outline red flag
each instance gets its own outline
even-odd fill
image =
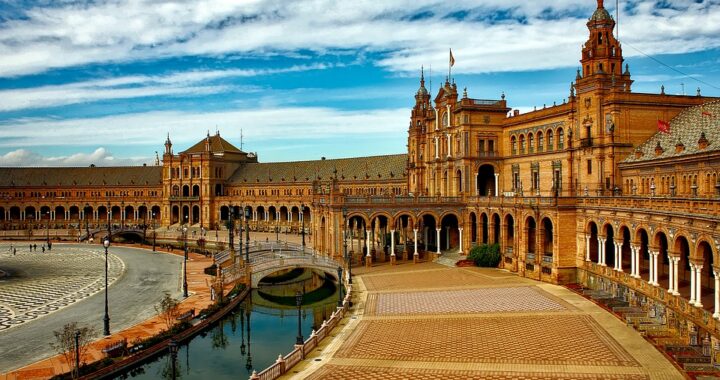
[[[452,53],[452,51],[450,48],[450,54],[449,59],[450,67],[454,66],[455,60]]]
[[[702,115],[705,116],[712,117],[712,114],[706,111],[702,111]]]
[[[658,130],[661,132],[666,133],[670,133],[670,124],[667,122],[663,120],[658,120]]]

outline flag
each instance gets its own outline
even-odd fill
[[[658,130],[661,132],[666,133],[670,133],[670,124],[667,122],[663,120],[658,120]]]
[[[702,111],[702,115],[705,116],[712,117],[712,114],[706,111]]]
[[[450,67],[454,66],[455,60],[452,53],[452,49],[450,49],[450,53],[449,58]]]

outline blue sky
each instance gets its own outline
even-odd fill
[[[447,74],[448,49],[452,47],[456,61],[452,74],[459,88],[467,87],[471,98],[496,99],[504,92],[511,107],[526,111],[567,98],[587,32],[585,23],[598,4],[594,0],[541,2],[521,0],[433,1],[344,1],[316,0],[287,2],[277,0],[215,1],[7,0],[0,4],[0,166],[35,165],[123,165],[152,164],[168,132],[178,152],[216,130],[239,147],[242,130],[244,150],[257,152],[263,162],[399,153],[405,152],[406,130],[422,65],[435,90]],[[720,96],[720,1],[633,1],[620,1],[620,34],[624,54],[635,82],[634,91],[657,93],[663,84],[667,93],[695,92],[699,86],[705,95]],[[605,7],[615,16],[615,1],[609,1]]]

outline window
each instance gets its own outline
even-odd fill
[[[512,155],[515,155],[517,152],[517,141],[515,136],[512,136],[511,139],[511,147]]]
[[[529,150],[528,151],[529,153],[533,153],[534,151],[535,143],[534,136],[532,133],[528,135]]]
[[[480,141],[479,139],[479,151],[481,156],[484,156],[485,150],[485,140],[481,139]]]
[[[538,152],[542,152],[544,147],[544,136],[542,132],[538,132],[537,137],[537,150]]]
[[[494,148],[494,140],[488,140],[488,153],[489,151],[491,156],[492,155],[494,156],[495,149]]]
[[[548,138],[547,145],[547,149],[548,151],[552,151],[554,148],[554,135],[552,130],[548,130],[547,133],[547,140]]]
[[[449,114],[447,112],[443,112],[441,120],[442,120],[442,126],[444,127],[448,127],[448,122]]]
[[[558,137],[557,135],[558,140],[557,145],[558,150],[564,149],[564,132],[562,128],[560,128],[557,133]]]
[[[520,154],[524,154],[525,152],[526,146],[525,137],[524,135],[520,135]]]
[[[592,160],[588,159],[587,162],[587,173],[588,175],[592,174]]]

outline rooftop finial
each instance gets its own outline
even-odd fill
[[[597,8],[600,9],[604,8],[604,1],[602,0],[597,0],[597,4],[598,4]]]

